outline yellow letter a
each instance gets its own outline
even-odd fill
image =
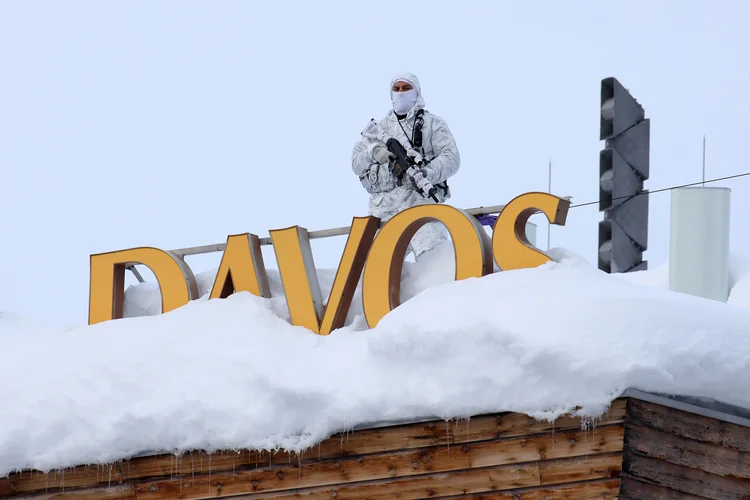
[[[271,296],[258,236],[248,233],[228,236],[226,246],[222,256],[221,263],[215,279],[209,299],[224,298],[235,292],[247,291],[255,295],[267,298]]]

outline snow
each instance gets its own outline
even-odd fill
[[[750,258],[744,256],[736,253],[730,253],[729,268],[729,281],[730,293],[726,304],[728,304],[746,308],[750,308]],[[665,290],[669,290],[669,263],[667,262],[651,270],[633,273],[613,275],[631,282],[658,288]]]
[[[373,329],[365,328],[358,291],[346,327],[324,337],[290,325],[278,275],[268,270],[274,297],[267,300],[242,292],[223,300],[206,300],[216,269],[197,274],[202,298],[167,314],[159,315],[159,293],[149,282],[127,289],[127,319],[63,330],[51,329],[6,313],[0,314],[0,335],[5,355],[0,367],[0,402],[0,475],[27,468],[45,471],[83,464],[108,463],[143,453],[246,448],[304,450],[337,432],[376,421],[427,418],[461,418],[487,412],[514,411],[549,420],[567,412],[590,418],[601,415],[626,388],[715,399],[750,408],[750,388],[746,382],[750,363],[750,261],[733,255],[730,302],[725,304],[667,291],[665,267],[630,275],[606,275],[569,251],[553,250],[556,261],[543,266],[454,282],[453,248],[449,242],[418,263],[407,263],[404,273],[404,302]],[[335,271],[320,270],[320,284],[327,295]]]

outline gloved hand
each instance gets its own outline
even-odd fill
[[[375,120],[371,119],[368,124],[365,128],[361,133],[362,136],[370,139],[374,141],[381,142],[385,144],[389,138],[384,131],[380,128]]]
[[[424,159],[420,153],[413,149],[408,149],[407,152],[407,156],[408,156],[413,159],[413,160],[418,166],[422,163]]]
[[[372,149],[372,155],[375,161],[381,165],[385,165],[395,158],[392,154],[386,147],[381,145],[378,145]]]
[[[429,197],[438,202],[438,199],[435,195],[435,189],[428,179],[428,171],[423,167],[418,169],[418,173],[410,177],[411,182],[415,190],[422,194],[425,198]]]

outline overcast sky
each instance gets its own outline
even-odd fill
[[[524,192],[547,189],[547,163],[553,161],[553,193],[574,196],[574,203],[598,200],[599,100],[600,79],[614,75],[635,95],[652,120],[650,189],[701,180],[702,138],[707,135],[707,177],[748,172],[750,3],[738,1],[641,0],[636,2],[546,1],[348,1],[201,2],[195,1],[63,2],[0,2],[0,235],[0,309],[62,326],[87,322],[89,254],[150,245],[164,249],[223,242],[227,235],[249,231],[267,237],[268,230],[298,224],[311,230],[348,225],[353,216],[367,215],[367,195],[350,169],[351,149],[368,119],[382,117],[389,108],[389,80],[395,72],[412,71],[420,78],[427,109],[445,118],[457,140],[463,163],[451,182],[454,207],[501,204]],[[552,230],[552,246],[565,246],[596,264],[598,205],[570,210],[567,226]],[[651,197],[649,264],[660,265],[668,258],[669,192]],[[732,250],[750,255],[750,237],[742,216],[750,211],[750,177],[719,184],[732,188]],[[345,239],[312,242],[318,266],[336,266]],[[218,265],[219,254],[187,259],[196,272]],[[538,218],[540,246],[546,247],[546,228]],[[276,266],[272,253],[266,253],[268,267]]]

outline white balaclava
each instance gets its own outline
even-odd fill
[[[404,115],[418,102],[419,96],[419,83],[415,76],[410,74],[405,74],[394,77],[391,82],[391,89],[395,83],[400,81],[409,83],[413,87],[412,90],[404,92],[395,92],[391,90],[391,96],[394,111],[399,115]]]

